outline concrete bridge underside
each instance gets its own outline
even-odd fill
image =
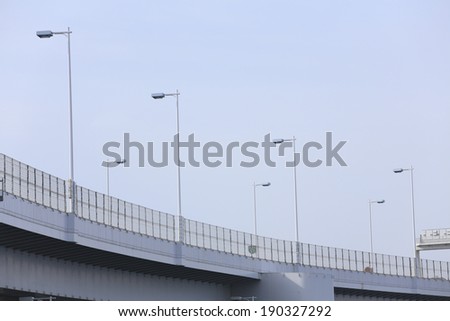
[[[332,281],[331,277],[317,271],[294,273],[264,273],[258,281],[251,278],[172,265],[99,250],[41,235],[4,224],[0,224],[0,271],[0,280],[4,280],[0,289],[0,300],[16,300],[29,297],[42,298],[52,297],[57,300],[228,300],[234,296],[256,296],[266,300],[290,300],[294,298],[340,300],[449,300],[447,296],[404,293],[388,291],[379,291],[356,288],[329,286]],[[301,293],[303,288],[308,288],[309,294]],[[301,281],[296,283],[295,278]],[[298,284],[303,284],[299,289]]]

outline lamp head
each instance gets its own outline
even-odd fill
[[[49,30],[44,30],[46,31],[37,31],[36,34],[39,38],[49,38],[53,36],[53,32]]]
[[[163,93],[154,93],[150,96],[152,96],[152,98],[157,99],[161,99],[165,97],[165,94]]]
[[[385,201],[384,199],[376,202],[379,204],[381,204],[385,203]]]
[[[284,142],[286,140],[282,139],[274,139],[272,142],[275,144],[280,144]]]
[[[265,182],[267,183],[260,184],[264,187],[267,187],[271,185],[271,183],[269,182]]]
[[[401,173],[405,170],[401,168],[396,168],[398,169],[394,169],[393,172],[396,173]]]

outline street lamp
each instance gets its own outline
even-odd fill
[[[108,198],[110,195],[110,178],[109,171],[110,167],[116,167],[112,165],[118,165],[126,163],[126,160],[125,159],[121,160],[107,161],[104,162],[106,166],[106,172],[107,194]]]
[[[106,174],[107,194],[108,204],[109,218],[109,222],[112,226],[112,200],[110,197],[110,178],[109,171],[110,167],[114,166],[115,167],[117,165],[126,163],[126,161],[124,158],[123,160],[105,161],[104,163],[106,167]]]
[[[154,93],[150,96],[155,99],[162,99],[167,96],[171,96],[176,97],[176,124],[177,130],[175,144],[176,144],[177,178],[178,200],[178,217],[179,225],[178,229],[179,233],[179,241],[183,243],[184,241],[184,233],[180,233],[180,229],[184,227],[182,226],[181,193],[181,177],[180,168],[181,164],[180,157],[180,140],[179,117],[179,97],[180,93],[177,89],[175,93]]]
[[[269,182],[265,182],[267,183],[262,183],[258,184],[254,183],[253,185],[254,207],[254,233],[256,237],[258,235],[257,230],[257,214],[256,191],[256,187],[260,186],[264,187],[268,187],[272,184]]]
[[[418,252],[416,248],[416,231],[415,214],[415,210],[414,189],[414,177],[413,173],[414,169],[411,164],[410,168],[397,168],[392,171],[397,174],[400,173],[408,171],[410,172],[411,195],[412,220],[413,230],[413,239],[414,251],[416,276],[419,276],[418,271],[419,273],[418,266],[419,260],[418,256]]]
[[[370,232],[370,242],[371,254],[369,266],[372,267],[373,262],[374,262],[373,258],[374,254],[373,247],[373,241],[372,222],[372,204],[381,204],[385,203],[385,200],[381,200],[375,201],[369,200],[368,205],[369,203],[369,214]]]
[[[274,145],[275,144],[281,144],[285,142],[292,142],[293,144],[293,169],[294,191],[294,200],[295,220],[295,232],[296,248],[297,262],[300,263],[300,253],[299,226],[298,203],[297,179],[296,148],[296,139],[294,135],[292,139],[277,139],[273,140]]]
[[[68,71],[69,93],[69,119],[70,141],[70,167],[69,190],[69,196],[70,202],[69,207],[70,213],[75,213],[75,195],[74,168],[73,142],[73,129],[72,106],[72,97],[71,62],[71,55],[70,38],[71,32],[69,26],[67,31],[55,32],[49,30],[41,31],[37,31],[36,34],[39,38],[50,38],[54,35],[63,35],[67,37],[68,41]]]

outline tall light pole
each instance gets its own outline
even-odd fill
[[[265,183],[262,183],[258,184],[254,183],[253,186],[253,191],[254,209],[254,233],[257,237],[258,234],[257,229],[257,211],[256,192],[256,187],[260,186],[265,187],[267,187],[271,185],[270,181]]]
[[[370,242],[371,254],[369,266],[372,267],[372,265],[374,261],[373,256],[374,256],[373,243],[373,238],[372,219],[372,204],[381,204],[385,203],[385,200],[381,200],[375,201],[369,200],[368,204],[369,206],[369,216],[370,234]]]
[[[420,270],[418,268],[419,263],[418,252],[416,248],[416,231],[415,210],[414,189],[414,174],[413,176],[414,169],[412,165],[411,164],[410,168],[398,168],[393,170],[394,173],[401,173],[407,171],[411,172],[410,173],[411,195],[412,220],[413,230],[413,244],[415,263],[415,274],[416,276],[420,276],[419,274]]]
[[[297,174],[296,151],[296,139],[294,135],[292,139],[277,139],[273,140],[274,145],[275,144],[281,144],[285,142],[292,142],[293,144],[293,170],[294,192],[294,200],[295,222],[295,231],[296,251],[297,263],[301,263],[300,260],[300,249],[299,230],[299,226],[298,203],[298,199],[297,178]]]
[[[179,117],[179,97],[180,93],[177,89],[175,93],[153,93],[151,98],[158,99],[162,99],[168,96],[172,96],[176,98],[176,130],[177,130],[175,142],[176,146],[177,176],[177,181],[178,203],[178,211],[177,213],[178,217],[178,221],[179,227],[178,225],[179,241],[184,244],[184,232],[179,230],[184,230],[183,221],[182,211],[181,192],[181,174],[180,169],[181,165],[180,156],[180,140]]]
[[[69,95],[69,117],[70,145],[70,166],[69,189],[69,197],[70,201],[69,206],[70,213],[75,213],[75,197],[76,189],[75,191],[74,170],[73,133],[73,128],[72,105],[72,94],[71,59],[71,55],[70,38],[71,32],[69,26],[67,31],[55,32],[49,30],[41,31],[37,31],[36,34],[39,38],[50,38],[54,35],[63,35],[67,37],[68,41],[68,73]]]

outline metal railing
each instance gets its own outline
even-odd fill
[[[4,192],[17,196],[30,201],[65,213],[67,208],[66,182],[61,179],[34,168],[0,153],[0,178],[3,179],[3,186]]]
[[[254,258],[287,263],[296,263],[295,248],[295,242],[264,237],[244,232],[229,229],[204,223],[191,220],[185,219],[184,238],[186,245],[210,249]]]
[[[80,186],[76,186],[75,214],[83,219],[144,235],[170,241],[183,240],[185,245],[263,260],[317,267],[408,277],[417,276],[424,278],[450,280],[450,263],[431,260],[419,260],[417,266],[414,258],[389,255],[359,251],[302,243],[259,236],[249,233],[234,230],[183,218],[180,224],[176,224],[176,216],[151,209],[115,198]],[[67,214],[69,201],[66,181],[43,172],[0,153],[0,183],[0,195],[4,192]]]
[[[76,204],[75,211],[77,215],[82,218],[125,230],[171,241],[175,241],[176,230],[175,220],[176,216],[127,202],[77,185]]]

